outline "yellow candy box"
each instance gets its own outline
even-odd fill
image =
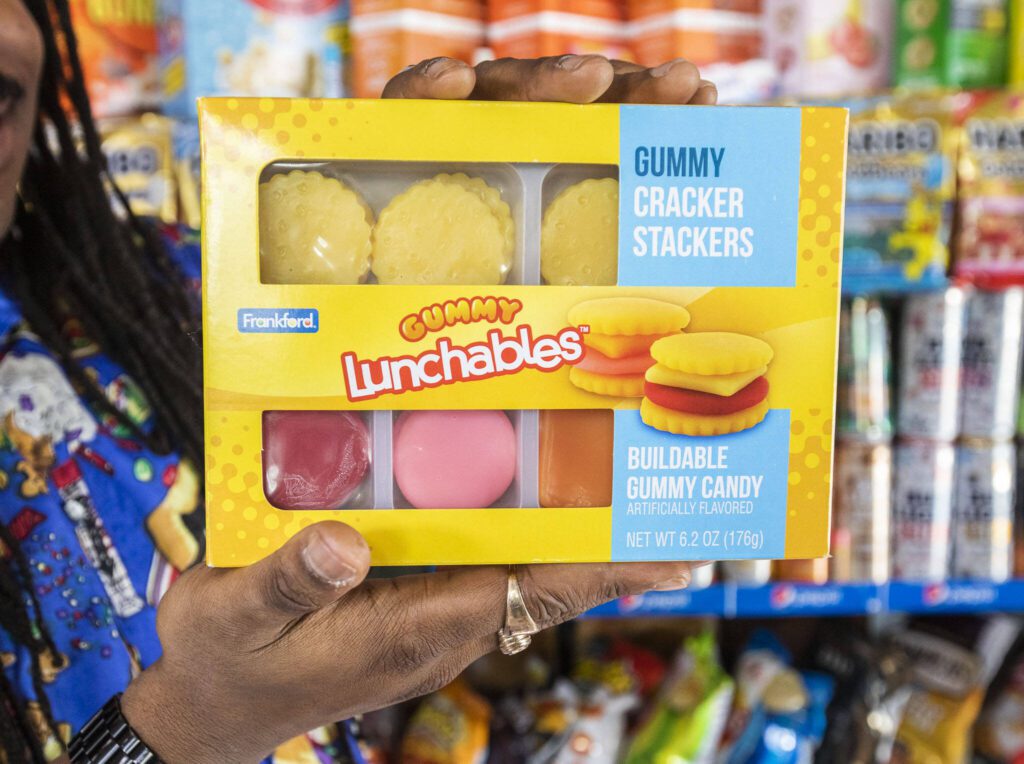
[[[831,465],[847,114],[836,108],[751,108],[455,102],[201,98],[205,392],[208,564],[247,565],[272,552],[305,525],[327,519],[346,521],[368,538],[376,565],[402,565],[821,557],[828,553]]]

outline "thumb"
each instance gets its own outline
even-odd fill
[[[370,563],[370,550],[362,536],[350,526],[336,521],[325,521],[304,528],[275,553],[248,568],[237,571],[240,590],[235,600],[244,607],[249,616],[265,627],[278,625],[329,605],[360,584],[367,574]]]

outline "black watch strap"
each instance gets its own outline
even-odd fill
[[[69,756],[71,764],[162,764],[158,756],[148,748],[130,726],[122,713],[120,704],[121,694],[111,698],[86,724],[72,740],[69,746]]]

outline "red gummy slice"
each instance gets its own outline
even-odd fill
[[[654,403],[665,408],[686,413],[702,415],[727,415],[749,408],[759,403],[767,397],[769,387],[766,377],[762,376],[755,379],[749,384],[731,396],[721,396],[709,393],[661,385],[647,381],[644,386],[644,395]]]
[[[621,358],[612,358],[607,356],[591,347],[585,347],[582,359],[576,364],[577,368],[591,373],[616,376],[642,374],[655,363],[649,352],[634,355]]]
[[[279,509],[333,509],[342,506],[361,485],[370,467],[370,434],[362,417],[349,412],[325,411],[275,411],[263,413],[263,441],[264,491],[269,502]]]

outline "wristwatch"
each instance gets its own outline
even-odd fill
[[[71,764],[163,764],[157,755],[151,750],[146,745],[130,726],[122,713],[120,704],[121,693],[113,697],[90,719],[72,740],[69,746],[69,756]]]

